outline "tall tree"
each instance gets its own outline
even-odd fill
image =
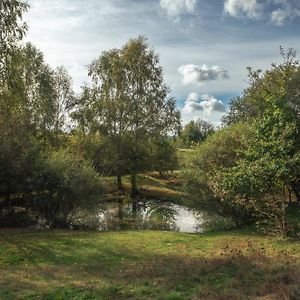
[[[139,37],[130,41],[120,49],[115,49],[105,52],[89,66],[89,73],[93,81],[92,89],[85,88],[85,105],[77,117],[88,124],[89,132],[96,131],[108,138],[108,146],[114,155],[112,166],[113,171],[117,175],[118,187],[122,188],[121,175],[126,172],[131,174],[132,190],[131,194],[134,199],[137,195],[137,188],[136,179],[137,173],[151,168],[149,156],[150,151],[147,146],[150,140],[162,136],[167,136],[175,132],[180,125],[180,115],[176,108],[174,99],[167,96],[169,91],[163,80],[162,69],[159,65],[159,60],[153,49],[150,48],[146,39]]]
[[[21,22],[23,14],[28,9],[28,5],[23,1],[13,0],[8,1],[0,1],[0,80],[1,84],[3,84],[8,72],[8,67],[10,66],[12,55],[16,50],[18,46],[19,41],[21,41],[27,31],[27,27],[26,23]]]
[[[89,68],[89,74],[92,78],[93,82],[93,86],[91,90],[90,97],[91,97],[88,108],[91,112],[92,117],[90,129],[98,131],[102,135],[108,137],[106,145],[109,149],[112,171],[117,176],[118,189],[122,189],[122,176],[125,170],[126,161],[125,157],[124,144],[129,124],[128,103],[129,94],[126,94],[126,84],[127,84],[125,68],[122,59],[121,52],[118,48],[112,50],[103,52],[99,58],[93,61]]]
[[[122,56],[126,73],[126,91],[129,101],[128,105],[129,127],[129,134],[131,139],[132,147],[130,155],[130,167],[132,191],[131,192],[133,199],[137,196],[136,174],[142,170],[144,156],[143,145],[145,140],[152,137],[162,136],[174,133],[178,128],[180,124],[180,114],[175,105],[175,99],[168,97],[169,90],[164,82],[162,69],[159,63],[159,58],[153,49],[149,47],[147,40],[143,36],[129,41],[121,50]]]
[[[57,67],[54,73],[55,94],[56,94],[54,107],[55,105],[54,125],[56,133],[57,132],[64,130],[67,125],[67,120],[70,116],[70,110],[73,108],[75,100],[74,92],[72,88],[72,79],[68,73],[67,69],[63,66],[59,66],[61,67]]]

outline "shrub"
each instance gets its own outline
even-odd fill
[[[89,206],[95,202],[102,191],[100,183],[100,178],[98,174],[93,168],[90,163],[65,151],[59,151],[50,154],[46,159],[39,161],[33,184],[35,185],[33,199],[31,203],[32,208],[35,210],[50,223],[52,227],[67,227],[79,208],[84,208]]]
[[[246,142],[249,137],[249,133],[248,126],[244,124],[240,124],[235,126],[218,131],[197,147],[190,154],[184,175],[186,182],[186,186],[189,197],[192,203],[195,207],[209,212],[216,213],[224,217],[231,217],[235,224],[239,227],[253,221],[251,211],[241,205],[233,198],[224,192],[223,186],[224,176],[227,170],[233,167],[241,156],[241,150],[246,146]]]

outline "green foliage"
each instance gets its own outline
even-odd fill
[[[102,148],[102,157],[106,165],[110,165],[111,172],[118,177],[119,188],[121,188],[121,176],[128,173],[132,174],[133,180],[132,194],[136,194],[136,173],[151,169],[158,164],[152,164],[153,157],[162,155],[163,150],[159,148],[167,144],[154,141],[161,140],[176,132],[180,123],[180,115],[175,105],[175,100],[168,96],[169,91],[164,82],[158,57],[148,44],[147,40],[143,36],[129,41],[120,49],[114,49],[103,52],[101,56],[93,61],[89,67],[89,74],[92,78],[93,84],[91,88],[85,87],[73,116],[78,122],[80,128],[89,134],[98,134],[105,143],[106,150]],[[159,152],[153,156],[155,149]],[[163,166],[166,168],[168,164]]]
[[[233,198],[225,193],[223,187],[224,176],[227,171],[236,165],[237,161],[241,158],[243,149],[245,149],[251,138],[248,126],[240,124],[235,126],[217,131],[214,135],[210,136],[205,142],[196,147],[191,153],[188,161],[186,164],[186,169],[184,173],[184,178],[186,181],[186,187],[194,206],[212,212],[217,213],[224,217],[231,217],[237,226],[249,223],[252,219],[252,215],[250,211],[239,204],[233,201]]]
[[[227,181],[227,190],[238,196],[238,201],[243,204],[257,214],[260,218],[267,219],[273,219],[279,226],[281,232],[284,237],[287,233],[286,208],[288,204],[288,196],[287,191],[291,186],[291,182],[297,178],[300,167],[300,154],[299,150],[296,146],[298,134],[298,130],[295,121],[291,118],[291,114],[283,111],[281,107],[277,107],[264,115],[263,118],[258,120],[251,128],[254,137],[252,142],[245,151],[245,157],[238,162],[238,164],[229,171]]]
[[[292,108],[295,113],[299,114],[300,108],[299,88],[300,76],[300,70],[298,61],[296,59],[296,53],[294,49],[289,49],[286,54],[281,46],[280,48],[280,52],[283,58],[283,63],[279,64],[272,64],[272,67],[264,72],[264,73],[260,70],[253,71],[251,68],[248,68],[249,74],[249,86],[243,91],[243,95],[232,100],[229,106],[229,113],[224,117],[223,121],[224,125],[235,124],[241,122],[247,122],[252,123],[257,119],[263,117],[265,111],[268,111],[275,102],[284,102]]]
[[[0,28],[0,86],[0,94],[6,80],[9,75],[9,69],[13,53],[15,52],[18,46],[19,41],[23,38],[27,30],[26,24],[20,22],[22,19],[23,13],[27,11],[28,5],[24,1],[13,0],[9,1],[0,1],[0,21],[1,19]]]
[[[175,142],[172,139],[168,138],[161,138],[159,139],[154,139],[151,141],[152,153],[153,151],[152,158],[153,170],[157,171],[162,174],[167,172],[176,170],[178,167],[179,163],[177,155],[177,150],[175,146]]]
[[[192,121],[185,125],[181,133],[180,134],[180,141],[182,145],[188,147],[194,144],[200,143],[206,140],[208,136],[214,133],[215,132],[214,127],[212,124],[206,121],[200,119],[196,121]]]
[[[261,75],[259,71],[250,73],[250,87],[245,91],[244,98],[240,99],[237,105],[232,106],[235,115],[230,114],[231,122],[240,122],[243,114],[243,119],[249,122],[253,139],[243,151],[243,156],[232,169],[228,171],[224,188],[238,203],[242,204],[264,221],[269,220],[273,221],[283,236],[287,236],[287,205],[290,200],[288,195],[293,188],[297,197],[295,186],[299,181],[300,159],[300,143],[299,132],[300,128],[299,109],[299,88],[297,84],[299,80],[299,65],[295,58],[295,52],[291,49],[286,56],[283,49],[280,49],[285,61],[280,65],[273,64],[271,69]],[[245,108],[250,105],[252,109],[247,112]]]
[[[102,189],[99,176],[89,163],[71,153],[60,151],[51,153],[46,160],[40,160],[32,183],[34,192],[30,201],[33,210],[37,210],[53,227],[65,227],[69,226],[75,213],[77,212],[79,208],[84,208],[88,207],[95,202],[101,193]]]

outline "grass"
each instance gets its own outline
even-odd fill
[[[213,233],[200,235],[169,232],[142,231],[114,232],[99,233],[95,232],[8,230],[0,230],[0,299],[202,299],[300,299],[300,241],[291,239],[285,241],[272,237],[268,237],[247,231],[235,231],[224,233]]]
[[[162,200],[169,201],[176,203],[181,203],[184,195],[182,191],[182,180],[179,179],[179,175],[178,171],[170,175],[166,176],[161,175],[157,172],[153,172],[145,174],[139,174],[137,177],[137,183],[139,191],[139,195],[141,198]],[[106,177],[104,184],[107,192],[108,198],[116,199],[120,197],[120,193],[116,189],[116,179],[113,177]],[[122,176],[123,188],[123,195],[130,195],[130,191],[131,185],[130,180],[130,176]]]

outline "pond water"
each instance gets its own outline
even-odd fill
[[[102,231],[111,230],[126,230],[130,229],[135,230],[163,230],[183,232],[189,233],[202,232],[203,230],[203,214],[183,206],[182,206],[168,202],[156,201],[147,201],[138,203],[137,209],[135,213],[133,212],[131,203],[120,203],[116,202],[103,204],[99,207],[99,210],[95,213],[91,222],[97,229]]]

